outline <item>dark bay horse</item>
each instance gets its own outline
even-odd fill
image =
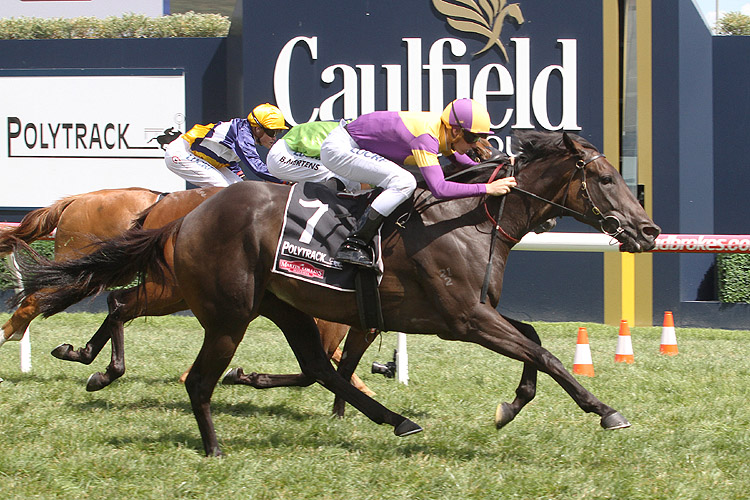
[[[502,288],[505,264],[512,245],[532,228],[556,215],[569,215],[617,237],[623,251],[638,252],[651,249],[660,231],[634,197],[619,174],[593,146],[576,136],[528,132],[520,134],[516,178],[520,187],[502,198],[437,201],[418,188],[414,203],[397,210],[386,222],[381,232],[385,271],[379,286],[386,330],[439,335],[443,339],[473,342],[525,364],[513,404],[501,403],[496,418],[498,428],[510,421],[535,396],[537,371],[549,374],[585,412],[597,413],[605,430],[630,426],[625,417],[587,391],[541,343],[533,327],[502,316],[496,310]],[[283,331],[306,377],[317,381],[377,423],[393,425],[396,435],[405,436],[422,430],[414,421],[391,411],[354,388],[332,368],[321,345],[313,316],[345,324],[357,324],[359,312],[353,295],[270,273],[289,189],[285,186],[255,183],[239,183],[225,189],[183,218],[156,231],[132,230],[104,244],[100,250],[75,261],[51,264],[28,253],[19,255],[28,294],[51,286],[55,290],[39,300],[44,315],[53,314],[109,285],[135,275],[166,276],[172,268],[164,254],[174,252],[174,277],[185,299],[204,328],[204,342],[185,384],[207,455],[221,455],[210,411],[210,400],[216,384],[229,363],[250,322],[260,314],[271,318]],[[486,213],[497,214],[502,203],[504,208],[497,224],[502,233],[494,249],[486,304],[479,301],[493,226]],[[347,339],[341,373],[356,365],[368,341],[353,330]],[[477,168],[461,180],[486,183],[492,172]],[[408,211],[410,215],[405,224],[395,224]]]
[[[133,225],[148,229],[161,227],[185,215],[223,188],[210,187],[166,193],[135,187],[120,189],[107,189],[66,197],[48,206],[28,212],[19,225],[0,232],[0,256],[9,253],[16,238],[29,244],[55,231],[55,260],[62,261],[80,257],[94,250],[97,243],[121,235]],[[170,284],[146,282],[143,289],[152,296],[138,305],[134,290],[125,289],[112,292],[108,298],[109,314],[103,325],[84,347],[76,350],[69,344],[62,344],[51,353],[59,359],[91,364],[108,341],[112,340],[112,357],[106,371],[94,373],[87,381],[87,389],[91,391],[102,389],[124,374],[124,323],[140,316],[164,315],[188,309],[177,288]],[[3,334],[0,338],[0,345],[9,340],[20,340],[31,321],[39,315],[36,303],[36,294],[29,294],[2,327]],[[297,375],[244,374],[241,369],[233,370],[231,381],[259,388],[311,384]],[[323,343],[331,358],[338,363],[341,358],[341,351],[338,347],[348,330],[348,326],[320,320],[319,326]],[[351,378],[353,385],[368,394],[375,394],[354,374]]]

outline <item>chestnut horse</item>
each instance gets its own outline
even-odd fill
[[[0,231],[0,256],[10,253],[16,239],[30,243],[46,236],[56,229],[54,244],[55,259],[59,261],[79,257],[93,250],[92,244],[120,235],[130,228],[137,215],[157,201],[162,193],[144,188],[133,187],[122,189],[107,189],[65,197],[48,206],[31,211],[22,220],[19,225]],[[20,340],[32,320],[39,314],[35,305],[35,298],[33,295],[26,298],[3,326],[0,338],[0,345],[9,340]]]
[[[445,339],[475,343],[525,364],[514,402],[499,405],[495,425],[504,426],[535,396],[537,371],[549,374],[584,411],[598,414],[602,428],[617,429],[631,425],[624,416],[586,390],[549,351],[543,348],[534,327],[509,319],[497,312],[507,257],[514,243],[534,227],[556,215],[570,215],[619,239],[622,251],[639,252],[651,249],[660,231],[635,199],[617,170],[589,143],[576,135],[529,132],[518,134],[517,188],[504,197],[471,198],[437,201],[419,187],[412,202],[407,202],[386,221],[381,231],[384,272],[379,287],[386,330],[433,334]],[[53,286],[53,291],[39,299],[43,314],[50,315],[117,282],[137,275],[166,276],[172,268],[164,253],[174,255],[174,276],[186,302],[205,329],[204,342],[185,384],[207,455],[221,455],[210,411],[211,394],[245,334],[248,324],[259,315],[267,316],[280,327],[297,358],[303,373],[364,413],[372,421],[393,426],[395,435],[405,436],[422,430],[416,423],[388,409],[356,389],[332,368],[321,345],[313,316],[340,323],[357,324],[359,318],[354,294],[328,289],[271,272],[290,187],[257,183],[236,183],[217,194],[183,218],[155,231],[133,230],[103,244],[99,251],[74,261],[52,263],[24,251],[18,254],[27,290],[16,298]],[[341,374],[355,366],[368,342],[362,331],[350,331],[340,369]],[[488,168],[475,168],[462,177],[463,182],[487,182],[493,173]],[[478,300],[486,266],[480,260],[491,254],[492,274],[487,283],[487,302]],[[502,234],[491,253],[489,232],[495,227]],[[486,216],[502,212],[495,223]]]
[[[222,188],[208,187],[165,194],[147,189],[134,187],[122,189],[108,189],[66,197],[49,206],[29,212],[18,226],[0,232],[0,255],[9,253],[16,238],[29,244],[55,231],[55,260],[64,261],[87,254],[96,248],[95,244],[122,234],[133,225],[145,228],[158,228],[185,215]],[[52,353],[56,358],[88,364],[93,362],[108,340],[112,340],[112,357],[106,371],[92,374],[87,381],[87,390],[92,391],[102,389],[124,374],[124,323],[139,316],[164,315],[188,309],[176,288],[147,282],[145,290],[153,296],[145,300],[146,308],[136,309],[136,294],[123,289],[113,292],[108,300],[109,314],[103,325],[83,348],[76,350],[69,344],[60,345]],[[20,340],[30,323],[39,313],[36,306],[36,294],[28,295],[3,326],[0,345],[9,340]],[[297,375],[244,374],[241,369],[235,369],[227,379],[227,383],[239,383],[259,388],[311,384]],[[341,352],[338,347],[348,330],[348,326],[322,321],[319,326],[324,347],[335,362],[340,362]],[[355,374],[351,379],[354,385],[367,394],[374,394]]]

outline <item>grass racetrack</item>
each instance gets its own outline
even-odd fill
[[[6,343],[0,351],[0,499],[119,499],[370,499],[375,500],[424,499],[742,499],[750,492],[750,359],[745,348],[750,332],[677,328],[678,357],[659,355],[661,328],[631,328],[635,364],[613,363],[618,328],[600,325],[535,323],[545,346],[571,369],[578,326],[587,326],[596,376],[579,378],[583,385],[631,421],[632,428],[604,432],[597,416],[583,413],[551,378],[540,373],[537,396],[508,427],[496,432],[492,419],[497,403],[512,400],[522,365],[474,345],[443,341],[433,336],[409,335],[410,385],[369,373],[372,361],[391,361],[397,335],[385,334],[365,355],[358,372],[383,404],[421,424],[425,432],[404,438],[395,437],[390,427],[376,425],[349,406],[344,420],[330,418],[332,395],[320,386],[259,390],[238,386],[218,386],[213,397],[213,417],[225,459],[204,459],[198,431],[184,387],[176,380],[199,350],[203,332],[193,317],[140,318],[126,328],[126,375],[102,391],[87,394],[84,383],[91,372],[103,370],[109,360],[109,346],[91,366],[56,360],[48,352],[64,341],[80,348],[104,319],[102,314],[62,314],[32,323],[32,372],[20,373],[17,343]],[[290,349],[274,326],[262,319],[252,324],[231,366],[242,366],[247,371],[291,373],[299,371]]]

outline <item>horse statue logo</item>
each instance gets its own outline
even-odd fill
[[[448,24],[455,29],[465,32],[474,33],[487,38],[487,44],[473,55],[481,54],[495,45],[499,47],[507,62],[508,58],[507,52],[500,38],[502,29],[507,18],[511,18],[518,24],[523,24],[524,20],[519,3],[508,4],[507,0],[431,0],[437,11],[446,16]]]

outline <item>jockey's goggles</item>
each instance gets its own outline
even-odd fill
[[[251,111],[251,114],[259,127],[263,129],[264,133],[270,138],[274,138],[276,135],[280,130],[273,129],[269,129],[263,126],[261,121],[256,117],[253,111]]]
[[[473,144],[477,142],[481,139],[485,139],[490,135],[485,133],[475,133],[465,129],[462,129],[463,137],[465,141],[469,144]]]

